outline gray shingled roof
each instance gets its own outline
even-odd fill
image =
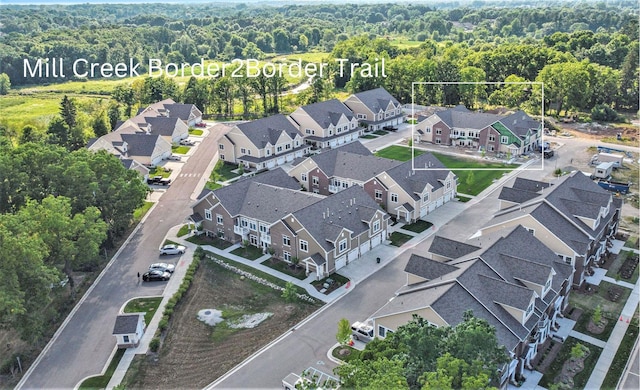
[[[138,322],[141,314],[122,314],[117,316],[113,330],[113,335],[128,334],[132,334],[136,332]]]
[[[341,102],[337,99],[330,99],[332,100],[323,101],[300,107],[303,110],[317,123],[323,128],[325,129],[332,125],[336,126],[343,114],[349,121],[354,117],[353,112]]]
[[[195,115],[201,114],[200,110],[196,106],[192,104],[186,104],[175,103],[171,104],[164,104],[165,109],[169,110],[169,117],[176,117],[181,119],[186,122],[190,119],[191,113],[194,108],[196,110]]]
[[[352,232],[354,236],[369,230],[368,224],[362,221],[370,219],[377,210],[381,210],[378,204],[366,193],[362,187],[355,185],[312,204],[293,213],[295,217],[325,250],[330,250],[334,248],[333,244],[327,241],[327,238],[333,238],[338,229],[346,228]]]
[[[282,169],[278,169],[240,180],[230,185],[213,191],[214,194],[232,216],[241,215],[267,222],[272,223],[293,212],[321,200],[321,198],[310,193],[299,191],[300,187],[296,180],[286,174]]]
[[[524,111],[519,110],[514,113],[505,117],[501,117],[500,122],[512,132],[522,138],[524,138],[530,129],[538,129],[540,126],[540,122],[537,121],[528,116]]]
[[[410,160],[385,171],[396,183],[415,199],[421,199],[418,194],[422,193],[427,183],[431,184],[435,190],[443,186],[442,181],[446,179],[450,171],[446,169],[442,163],[430,153],[425,153],[414,158],[414,163]],[[415,171],[412,167],[418,168]],[[433,168],[431,169],[422,169],[424,168]]]
[[[552,186],[552,183],[545,182],[539,181],[518,177],[517,176],[511,188],[523,190],[530,192],[542,193],[541,191]]]
[[[498,121],[502,117],[498,115],[485,113],[479,113],[470,111],[463,106],[458,105],[454,108],[435,113],[449,128],[477,129],[482,129]]]
[[[276,144],[278,139],[283,132],[289,135],[292,139],[299,135],[302,137],[302,135],[294,125],[282,114],[277,114],[272,116],[252,121],[239,124],[237,126],[242,132],[254,145],[260,149],[264,148],[267,143],[274,145]]]
[[[457,267],[420,256],[414,253],[412,254],[405,267],[404,271],[428,280],[432,280],[457,270]]]
[[[536,192],[532,192],[524,190],[507,187],[502,187],[501,191],[498,197],[498,199],[516,203],[520,204],[529,201],[541,195]]]
[[[398,100],[394,97],[387,91],[381,87],[374,89],[370,90],[361,92],[354,94],[360,101],[375,113],[381,110],[383,111],[387,109],[389,102],[393,102],[395,105],[399,105]]]
[[[479,249],[479,247],[472,245],[453,240],[437,235],[436,235],[433,240],[428,252],[445,257],[452,259],[456,259],[471,253]]]
[[[176,118],[168,117],[145,117],[141,119],[145,122],[138,122],[139,124],[144,125],[144,123],[147,123],[151,125],[151,133],[166,136],[173,136],[178,122],[182,119],[175,117]]]
[[[120,137],[128,144],[127,151],[127,155],[132,156],[145,156],[149,157],[153,156],[155,150],[157,145],[158,140],[161,136],[158,134],[121,134]]]

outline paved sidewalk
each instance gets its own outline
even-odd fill
[[[640,279],[635,285],[632,292],[627,301],[621,313],[621,317],[617,322],[603,350],[585,387],[587,389],[596,389],[601,388],[602,384],[611,365],[623,337],[629,326],[629,322],[635,312],[640,300]]]

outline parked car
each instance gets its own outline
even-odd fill
[[[162,178],[157,184],[164,186],[168,186],[171,182],[171,179],[167,178]]]
[[[151,270],[143,274],[142,279],[142,280],[146,282],[153,281],[165,281],[170,279],[171,275],[169,272],[157,270]]]
[[[198,122],[200,123],[196,123],[195,126],[198,127],[202,127],[202,128],[207,126],[205,122]]]
[[[149,270],[157,270],[159,271],[173,273],[175,269],[175,265],[170,263],[154,263],[149,266]]]
[[[352,335],[353,339],[365,342],[371,341],[374,337],[373,326],[368,324],[356,321],[351,325]]]
[[[397,131],[398,129],[397,127],[391,126],[385,126],[384,125],[383,130],[390,131]]]
[[[173,154],[169,156],[166,158],[169,160],[177,161],[181,161],[181,157],[182,156]]]
[[[188,139],[184,139],[179,141],[180,145],[191,146],[195,145],[195,142],[192,141]]]
[[[160,255],[170,255],[181,254],[185,253],[186,249],[186,247],[181,245],[169,244],[167,244],[160,248]]]
[[[159,184],[160,182],[163,178],[163,176],[158,175],[156,176],[155,176],[147,178],[147,184]]]

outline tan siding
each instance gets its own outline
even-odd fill
[[[422,309],[392,315],[375,319],[375,334],[378,335],[378,324],[394,331],[399,327],[406,324],[412,320],[414,314],[416,314],[430,322],[438,326],[446,326],[448,325],[430,306]]]

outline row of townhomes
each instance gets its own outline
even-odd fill
[[[118,123],[113,131],[101,137],[91,140],[87,147],[91,150],[106,150],[120,158],[127,167],[139,170],[144,176],[145,167],[153,167],[172,154],[172,144],[177,143],[188,137],[188,128],[202,121],[202,113],[194,104],[180,104],[168,99],[149,106],[140,110],[136,116]]]
[[[512,360],[502,368],[500,388],[524,379],[523,369],[530,369],[547,347],[553,334],[559,327],[557,320],[567,306],[571,288],[580,286],[605,253],[617,230],[622,200],[604,190],[580,172],[575,172],[552,183],[548,183],[517,178],[512,187],[504,187],[499,197],[500,209],[490,222],[463,243],[437,235],[425,255],[413,253],[406,266],[407,282],[390,301],[372,316],[376,336],[383,338],[417,314],[436,326],[454,326],[463,321],[464,312],[469,310],[495,327],[499,343],[505,346]]]
[[[375,156],[358,141],[309,157],[297,160],[288,174],[280,167],[261,174],[244,178],[228,186],[216,190],[203,192],[193,207],[192,219],[207,235],[219,237],[234,243],[245,242],[271,252],[274,256],[290,263],[294,257],[305,265],[308,272],[315,272],[321,277],[337,270],[381,243],[388,238],[387,220],[392,217],[407,223],[417,220],[455,197],[458,178],[429,153],[416,157],[415,163],[431,166],[432,170],[412,170],[412,161],[400,162]]]
[[[352,95],[344,102],[334,99],[300,107],[288,116],[279,114],[245,123],[237,124],[222,137],[219,143],[219,158],[227,162],[244,165],[246,169],[256,170],[269,169],[292,161],[309,153],[313,149],[324,149],[337,147],[356,140],[367,131],[372,131],[402,123],[403,115],[401,104],[382,87]]]
[[[418,116],[413,138],[417,142],[427,142],[435,144],[450,145],[474,148],[494,153],[503,153],[515,156],[534,151],[541,138],[542,128],[541,123],[531,118],[524,112],[519,110],[509,115],[502,115],[477,112],[473,112],[460,105],[455,107],[436,112],[428,117]]]
[[[381,243],[387,236],[387,223],[389,216],[364,191],[361,186],[354,186],[331,196],[326,197],[301,190],[299,183],[280,168],[242,179],[228,186],[212,191],[205,191],[194,204],[191,219],[202,227],[206,235],[213,235],[235,243],[243,241],[271,252],[273,256],[288,262],[294,262],[294,258],[306,267],[307,272],[315,272],[320,278],[339,269]]]

